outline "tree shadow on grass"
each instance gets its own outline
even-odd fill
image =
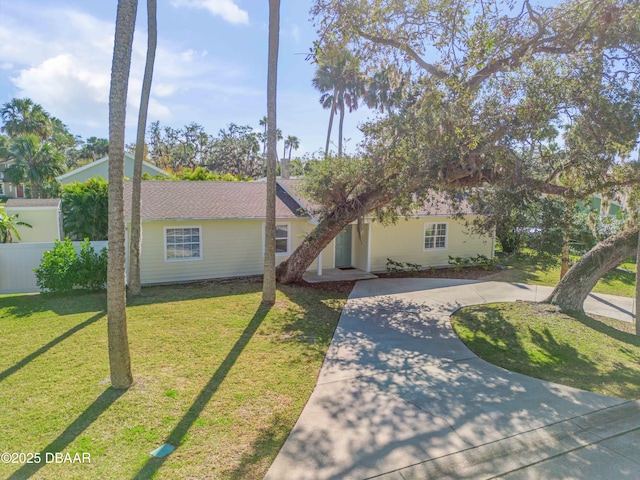
[[[242,294],[258,293],[262,288],[262,283],[255,277],[197,282],[183,284],[143,287],[141,296],[127,298],[127,306],[135,306],[192,300]],[[106,310],[106,292],[75,292],[67,294],[42,293],[38,294],[0,296],[0,311],[5,310],[8,315],[19,318],[28,317],[37,313],[50,311],[60,315],[67,315]]]
[[[482,358],[501,367],[536,378],[567,385],[589,391],[603,392],[603,386],[609,385],[617,395],[632,399],[638,396],[638,389],[632,386],[640,384],[640,370],[634,370],[622,365],[612,370],[606,371],[601,370],[602,365],[590,359],[573,345],[571,341],[557,339],[549,328],[538,328],[526,327],[530,344],[523,345],[523,331],[518,331],[502,314],[488,307],[478,307],[483,315],[469,313],[458,316],[458,320],[465,316],[464,324],[473,331],[484,333],[464,340],[468,347]],[[574,313],[569,316],[591,330],[604,334],[621,343],[620,351],[626,351],[628,356],[639,355],[632,348],[640,346],[640,338],[629,333],[623,332],[592,318],[585,314]]]
[[[33,463],[24,465],[10,476],[8,480],[21,480],[29,478],[46,465],[46,454],[51,453],[62,452],[84,431],[94,422],[124,394],[128,390],[122,389],[115,389],[110,387],[101,394],[92,404],[51,443],[40,451],[40,463]]]
[[[0,373],[0,382],[16,372],[41,355],[79,331],[103,318],[106,314],[106,312],[99,312],[83,322],[73,327],[61,335],[52,340],[37,350],[27,356],[12,366]]]
[[[166,443],[179,448],[183,439],[216,392],[223,381],[270,311],[272,306],[261,303],[253,317],[241,335],[206,385],[201,391],[187,412],[165,440]],[[168,457],[167,456],[160,458],[154,457],[150,458],[140,471],[133,477],[136,479],[148,479],[153,477],[162,466]]]
[[[602,322],[595,319],[584,313],[574,313],[570,316],[575,319],[575,320],[592,329],[610,337],[620,342],[635,346],[640,348],[640,337],[637,336],[630,333],[624,332]]]
[[[282,415],[278,413],[274,415],[268,428],[264,429],[252,444],[251,449],[243,454],[237,467],[225,477],[231,480],[241,480],[249,478],[261,478],[264,474],[262,470],[268,468],[280,448],[284,443],[291,430],[289,421]]]
[[[622,284],[630,286],[635,284],[635,273],[618,268],[610,271],[601,278],[600,281],[608,285],[618,282]]]

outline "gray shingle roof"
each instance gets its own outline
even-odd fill
[[[456,210],[443,194],[435,191],[433,191],[429,199],[421,206],[413,212],[414,216],[422,217],[429,216],[451,216],[459,213],[465,215],[470,215],[474,214],[470,205],[466,200],[462,200]],[[305,198],[301,192],[301,184],[302,180],[296,179],[278,179],[278,183],[282,185],[286,190],[290,194],[308,211],[312,213],[319,210],[319,205],[312,200]]]
[[[6,201],[5,208],[14,208],[27,207],[31,208],[44,207],[59,207],[61,203],[61,198],[45,199],[35,199],[11,198]]]
[[[261,219],[265,218],[266,190],[266,182],[221,182],[199,181],[142,181],[141,216],[143,220],[198,219],[217,219],[236,218]],[[283,189],[279,187],[276,204],[276,217],[282,219],[304,216],[300,211],[300,206]],[[125,181],[125,218],[131,218],[131,182]]]

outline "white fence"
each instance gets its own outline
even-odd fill
[[[0,244],[0,294],[13,293],[24,293],[39,292],[36,282],[36,277],[33,270],[39,266],[44,252],[52,249],[54,245],[53,241],[44,243],[22,243]],[[107,241],[90,242],[97,252],[108,245]],[[80,246],[82,242],[72,242],[76,250],[80,252]]]

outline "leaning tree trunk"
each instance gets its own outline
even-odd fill
[[[134,166],[132,184],[130,253],[129,260],[129,293],[133,296],[141,295],[140,261],[142,232],[141,217],[141,184],[145,142],[145,135],[148,109],[157,41],[156,0],[147,0],[148,28],[148,45],[139,112]]]
[[[544,302],[559,306],[562,310],[573,311],[582,311],[584,302],[587,296],[602,276],[625,260],[636,254],[638,239],[640,228],[636,227],[622,232],[598,244],[586,254],[571,268],[554,289],[552,293]]]
[[[289,284],[300,280],[307,269],[329,243],[348,225],[370,211],[388,203],[392,197],[391,193],[384,194],[374,191],[349,201],[346,205],[342,205],[336,208],[320,222],[306,237],[299,247],[290,256],[277,267],[277,278],[280,283]]]
[[[108,225],[109,248],[108,253],[107,298],[108,328],[108,343],[111,381],[114,388],[128,388],[133,382],[127,331],[126,312],[125,259],[125,234],[123,189],[126,104],[133,38],[138,0],[118,0],[117,13],[109,102],[109,185],[108,200],[109,206]]]

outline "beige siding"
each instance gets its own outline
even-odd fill
[[[152,222],[144,222],[141,264],[141,282],[145,284],[177,282],[204,279],[255,275],[263,273],[263,236],[264,220],[236,220],[212,220],[169,222],[164,221]],[[165,227],[201,227],[202,260],[172,261],[165,261]],[[305,219],[294,219],[290,220],[278,220],[278,223],[288,223],[290,227],[290,251],[294,251],[304,238],[304,233],[310,231],[313,226]],[[323,268],[329,268],[334,265],[331,255],[323,255]],[[276,260],[278,264],[285,259],[286,255],[277,255]],[[315,260],[310,269],[316,269]]]
[[[472,235],[465,226],[463,221],[455,220],[445,217],[429,217],[406,220],[399,220],[397,224],[386,227],[378,223],[372,223],[371,234],[371,271],[386,271],[386,258],[402,262],[418,263],[424,268],[433,267],[448,266],[448,256],[470,257],[481,254],[491,258],[493,254],[493,236],[482,236]],[[424,251],[424,233],[425,223],[447,223],[447,248]]]
[[[302,219],[300,220],[293,220],[292,225],[293,245],[291,249],[291,252],[301,244],[308,233],[312,231],[315,226],[306,219]],[[334,252],[334,240],[322,251],[322,269],[334,268],[335,263]],[[317,271],[317,259],[312,262],[312,263],[307,270]],[[281,258],[277,257],[277,263],[280,263],[287,256]]]
[[[17,208],[5,207],[6,214],[10,216],[18,213],[18,220],[29,224],[32,228],[21,226],[16,227],[21,239],[13,238],[14,243],[45,242],[52,242],[55,240],[60,240],[60,223],[61,219],[59,210],[52,208]]]
[[[360,236],[358,236],[357,225],[354,224],[353,228],[352,243],[352,265],[357,268],[366,271],[368,266],[367,263],[368,242],[369,236],[369,230],[372,224],[364,224],[361,228]]]

